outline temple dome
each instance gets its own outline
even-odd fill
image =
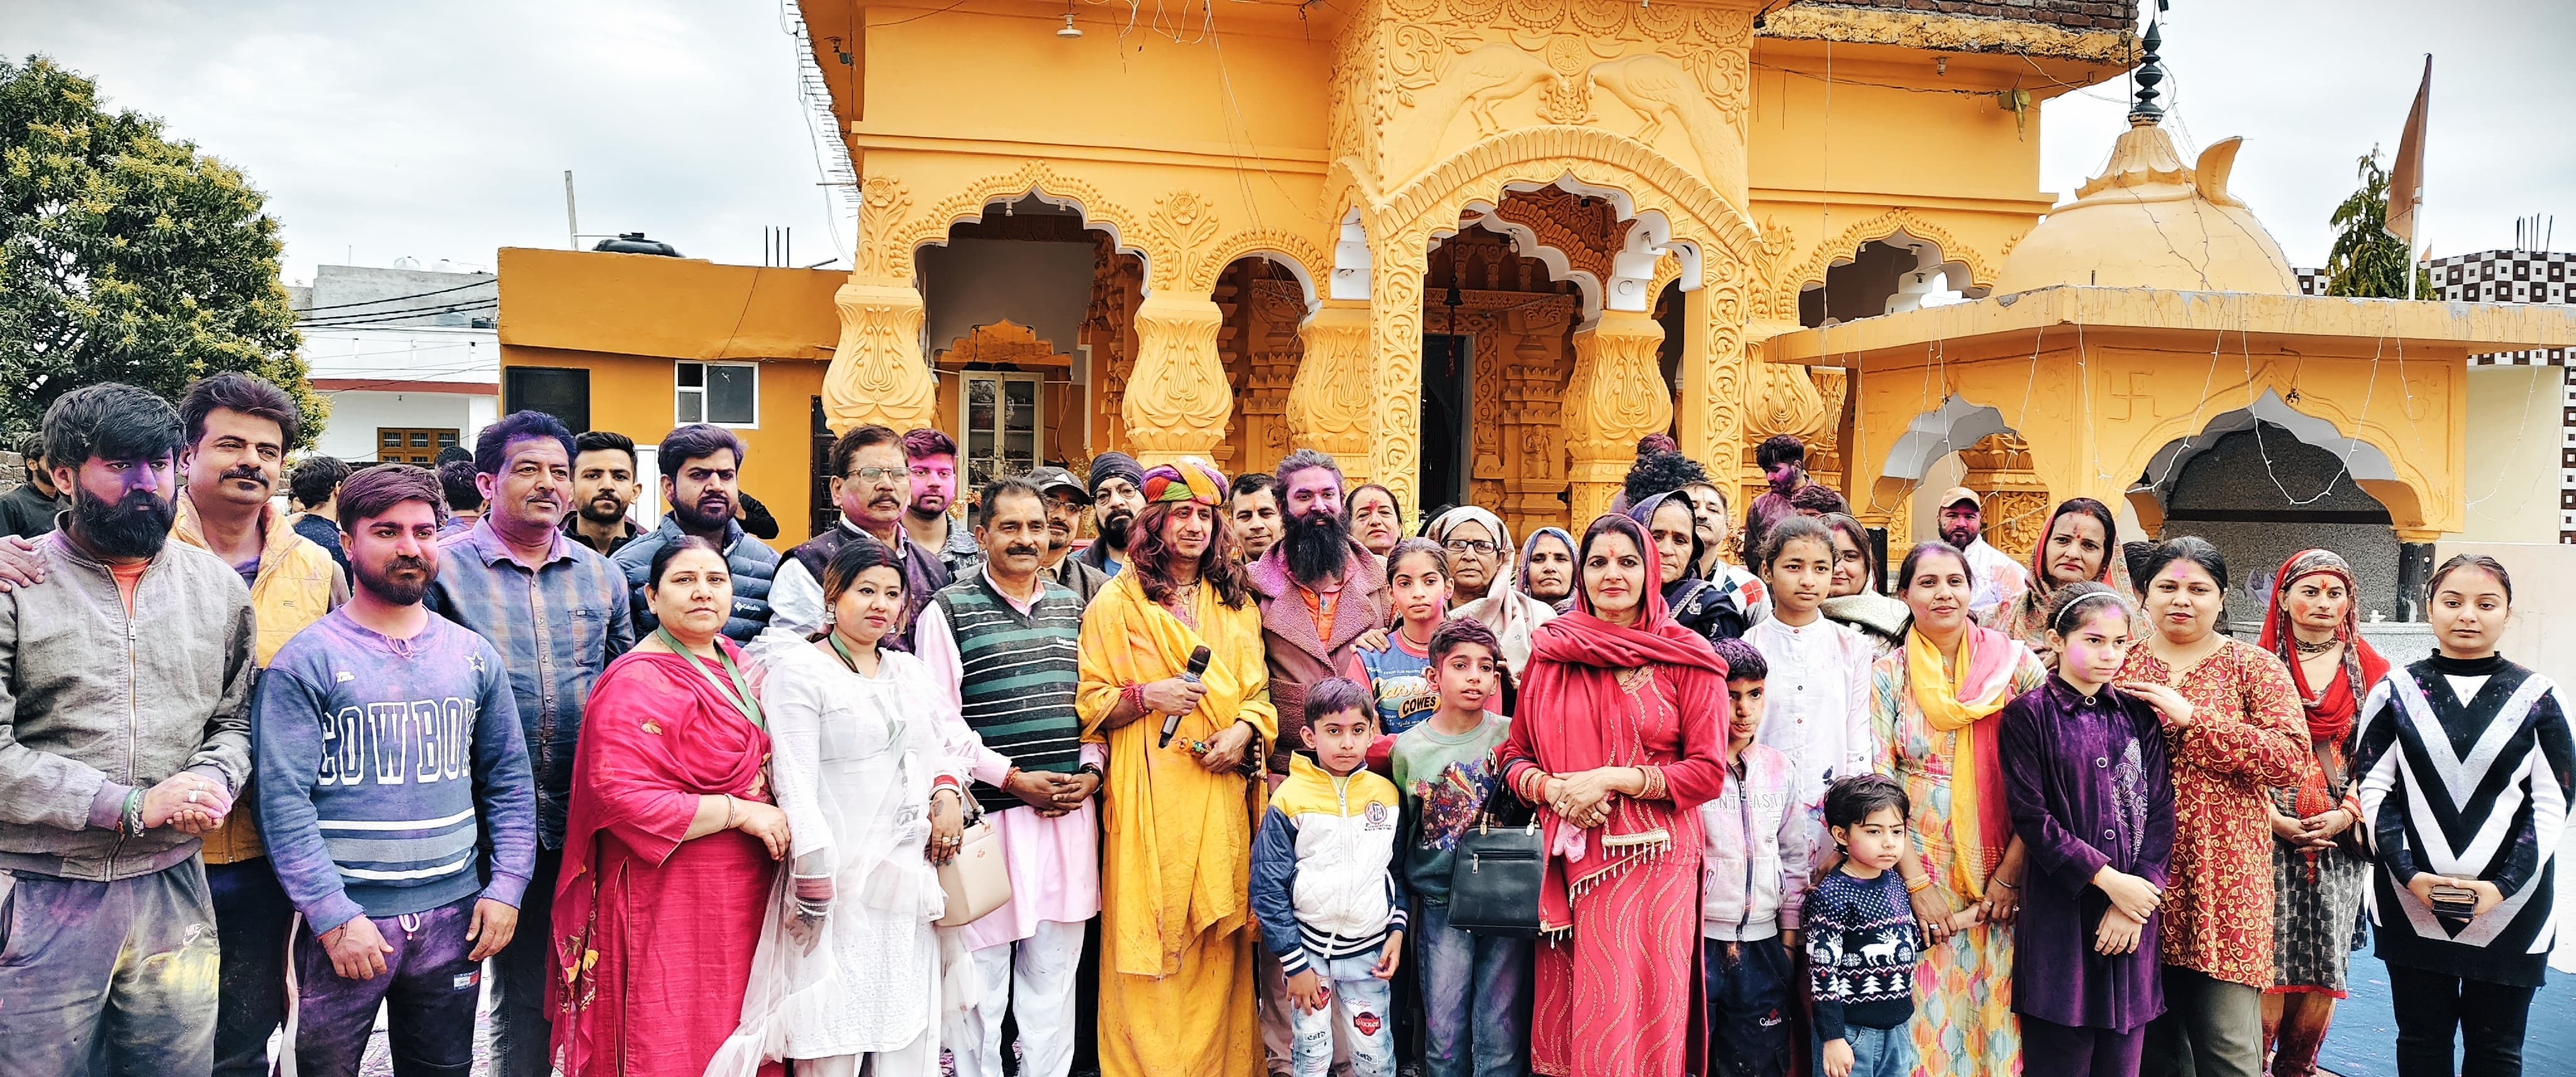
[[[2242,139],[2232,137],[2208,147],[2193,165],[2183,163],[2170,137],[2152,119],[2132,117],[2133,127],[2118,139],[2104,172],[2080,187],[2075,200],[2057,207],[2012,249],[1992,291],[1999,295],[2061,285],[2155,288],[2165,290],[2296,294],[2297,279],[2278,245],[2245,203],[2229,194],[2226,186]]]

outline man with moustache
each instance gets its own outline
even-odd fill
[[[1103,780],[1104,744],[1084,742],[1075,704],[1083,602],[1071,591],[1044,578],[1039,565],[1050,544],[1044,494],[1025,478],[1002,478],[983,487],[976,531],[984,555],[972,574],[937,593],[913,627],[916,653],[950,694],[949,704],[968,727],[944,738],[963,759],[985,818],[998,831],[1013,893],[1011,902],[960,929],[971,958],[973,1008],[949,1016],[942,1039],[954,1056],[959,1077],[1000,1077],[1007,1045],[1001,1036],[1005,1010],[1017,1017],[1022,1075],[1067,1077],[1074,1059],[1076,990],[1086,924],[1099,913],[1098,819],[1091,799]]]
[[[661,493],[669,509],[659,527],[621,547],[611,559],[628,578],[634,632],[640,637],[659,628],[644,595],[651,562],[663,546],[685,534],[705,539],[724,552],[732,583],[733,609],[722,634],[746,643],[771,623],[773,578],[779,572],[780,556],[762,542],[748,536],[738,521],[740,471],[746,452],[742,441],[729,430],[706,424],[692,424],[675,429],[660,442],[657,459],[662,469]]]
[[[614,431],[593,430],[580,434],[574,441],[572,468],[572,512],[561,522],[565,536],[603,556],[612,555],[642,532],[626,513],[641,495],[636,454],[633,439]]]
[[[1113,451],[1100,453],[1091,463],[1089,491],[1093,502],[1096,540],[1080,554],[1080,558],[1107,577],[1116,577],[1126,565],[1131,524],[1146,504],[1141,489],[1144,468],[1129,454]]]
[[[954,580],[968,579],[970,569],[983,551],[969,529],[955,524],[948,514],[955,503],[959,487],[956,442],[945,433],[926,427],[905,432],[902,440],[912,480],[911,496],[903,518],[904,529],[916,544],[935,552]]]
[[[170,541],[176,456],[184,444],[181,417],[166,401],[131,385],[103,383],[64,393],[44,421],[45,453],[57,487],[75,495],[59,529],[35,544],[44,577],[0,597],[0,826],[0,902],[12,922],[0,1008],[1,1069],[13,1075],[206,1074],[213,1068],[218,1001],[218,930],[198,839],[222,826],[249,774],[248,705],[258,658],[252,597],[231,565],[200,547]]]
[[[2028,585],[2027,573],[2015,560],[1982,538],[1981,498],[1974,490],[1962,487],[1948,489],[1936,504],[1938,532],[1942,540],[1963,551],[1975,583],[1969,604],[1970,613],[1982,621],[1997,608],[2016,600]]]
[[[186,480],[177,498],[174,539],[209,550],[234,568],[249,587],[258,630],[256,659],[264,669],[287,641],[349,599],[348,583],[330,551],[297,530],[293,517],[276,511],[271,498],[282,478],[284,454],[299,436],[301,416],[290,398],[273,384],[249,374],[228,371],[192,383],[178,407],[188,444],[179,461]],[[220,1077],[255,1077],[268,1071],[268,1039],[286,1017],[284,950],[294,909],[266,859],[253,811],[230,814],[223,828],[205,838],[203,853],[223,957],[215,1073]]]
[[[822,631],[826,624],[827,607],[821,581],[834,554],[855,535],[867,533],[895,553],[904,578],[904,608],[896,627],[879,641],[881,646],[903,651],[912,650],[912,626],[925,605],[954,580],[937,554],[912,539],[903,526],[914,482],[902,438],[888,427],[872,424],[855,429],[837,439],[829,456],[831,496],[842,513],[835,526],[791,550],[772,591],[774,624],[804,636]]]
[[[278,653],[260,687],[255,723],[256,799],[278,878],[304,919],[290,949],[298,995],[287,1050],[302,1073],[357,1077],[380,1007],[389,1012],[392,1064],[399,1073],[464,1073],[470,1068],[482,962],[515,938],[537,841],[529,765],[503,656],[486,639],[423,608],[445,552],[476,553],[472,542],[438,539],[443,491],[433,475],[414,466],[375,467],[346,481],[339,512],[359,586],[351,602],[297,636]],[[480,467],[489,511],[471,534],[484,533],[499,516],[538,514],[527,483],[494,485]],[[525,453],[507,475],[542,469],[568,473],[563,446],[546,439],[547,453]],[[556,477],[533,526],[542,541],[567,545],[553,529],[563,481]]]
[[[1046,550],[1041,556],[1041,574],[1072,591],[1085,605],[1108,584],[1108,576],[1072,553],[1072,540],[1092,502],[1089,493],[1064,467],[1044,466],[1032,470],[1026,477],[1045,499],[1048,537]]]
[[[50,474],[44,463],[41,433],[22,435],[13,445],[20,454],[24,470],[24,482],[0,498],[0,534],[30,538],[38,537],[54,529],[55,517],[69,506],[69,499],[51,484]]]
[[[510,692],[511,713],[532,775],[534,846],[523,900],[514,903],[529,927],[496,947],[497,1007],[493,1038],[496,1072],[504,1077],[544,1077],[549,1072],[551,1021],[544,1001],[551,964],[546,926],[561,862],[575,754],[587,699],[597,678],[635,639],[622,571],[558,525],[577,482],[570,462],[579,444],[551,414],[520,410],[483,429],[477,439],[473,464],[488,509],[478,527],[439,539],[437,571],[426,598],[429,609],[481,637],[497,655]]]
[[[1279,484],[1273,475],[1256,472],[1238,475],[1232,484],[1229,510],[1233,519],[1242,558],[1248,563],[1259,560],[1279,538],[1282,519],[1278,496]]]
[[[1345,508],[1343,475],[1330,455],[1302,448],[1283,459],[1274,475],[1286,503],[1283,536],[1246,571],[1261,607],[1272,700],[1279,710],[1282,744],[1302,744],[1306,690],[1315,683],[1335,675],[1368,682],[1355,651],[1360,635],[1388,626],[1392,603],[1380,562],[1355,541]],[[1272,769],[1285,774],[1289,752],[1273,754]]]

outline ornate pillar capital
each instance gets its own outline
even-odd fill
[[[1573,524],[1580,528],[1607,509],[1634,458],[1637,439],[1668,429],[1673,419],[1672,396],[1661,375],[1657,349],[1664,335],[1661,326],[1644,312],[1607,311],[1594,327],[1574,334],[1576,363],[1565,393]]]
[[[1371,324],[1368,300],[1326,299],[1300,330],[1304,350],[1284,407],[1292,446],[1312,448],[1332,455],[1342,467],[1347,480],[1354,484],[1370,481],[1370,469],[1373,396],[1369,345]]]
[[[1216,342],[1224,317],[1220,306],[1204,296],[1175,294],[1170,288],[1148,294],[1135,310],[1138,356],[1126,386],[1122,407],[1127,439],[1136,457],[1148,467],[1187,456],[1215,459],[1233,408],[1232,393]]]
[[[840,337],[821,386],[827,421],[835,432],[845,432],[867,424],[883,424],[899,431],[935,424],[937,384],[921,350],[924,300],[911,283],[854,275],[836,291],[834,301],[840,324]]]

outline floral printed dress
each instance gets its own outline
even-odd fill
[[[1917,972],[1917,1010],[1910,1029],[1919,1058],[1917,1077],[2011,1077],[2022,1072],[2019,1021],[2012,1004],[2013,932],[2009,928],[1981,925],[1930,946]],[[1909,686],[1907,653],[1901,646],[1872,665],[1870,710],[1880,772],[1896,777],[1910,799],[1909,833],[1925,871],[1937,880],[1950,880],[1961,851],[1951,826],[1951,783],[1957,734],[1931,728]],[[2023,651],[2011,676],[2011,691],[2015,696],[2046,684],[2048,675],[2035,656]],[[2000,787],[1985,795],[2001,797]]]
[[[2230,640],[2177,677],[2146,645],[2134,648],[2119,679],[2170,684],[2194,706],[2194,721],[2186,730],[2165,732],[2174,783],[2175,831],[2171,883],[2162,903],[2161,962],[2260,990],[2274,985],[2275,899],[2268,789],[2299,783],[2311,761],[2298,693],[2279,658],[2248,643]]]

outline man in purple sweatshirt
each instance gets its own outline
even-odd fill
[[[278,652],[263,679],[253,728],[256,799],[272,865],[303,922],[290,941],[289,964],[297,989],[288,1020],[288,1043],[303,1073],[355,1077],[381,1003],[391,1002],[390,1042],[397,1072],[467,1072],[483,961],[509,943],[533,865],[536,840],[533,782],[511,689],[497,651],[479,635],[428,613],[421,600],[438,571],[441,486],[427,471],[384,465],[349,478],[337,506],[356,585],[351,602],[299,633]]]

